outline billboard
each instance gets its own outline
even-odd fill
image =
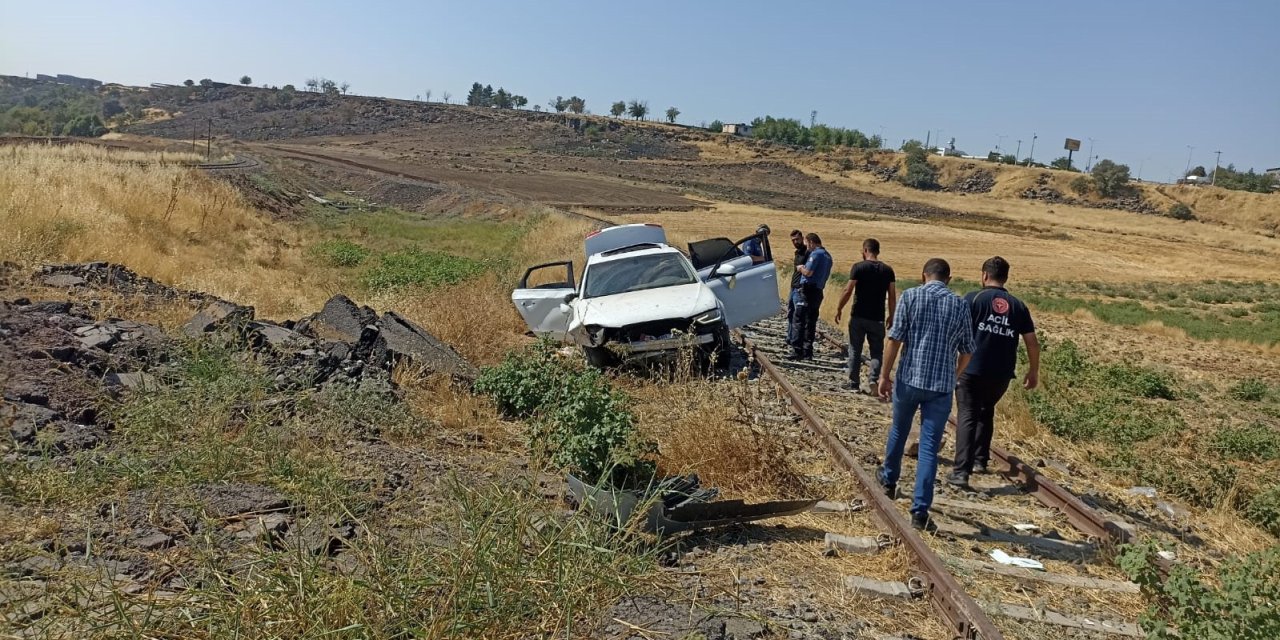
[[[1065,141],[1064,149],[1071,151],[1076,151],[1080,150],[1081,143],[1080,140],[1068,138]]]

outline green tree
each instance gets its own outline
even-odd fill
[[[1201,178],[1207,177],[1206,169],[1202,166],[1197,166],[1193,169],[1187,173],[1187,177],[1193,176]]]
[[[200,86],[204,88],[210,88],[213,86],[213,82],[210,78],[206,78],[199,81]]]
[[[239,79],[240,84],[247,86],[252,84],[252,80],[250,76],[244,75]]]
[[[617,101],[611,104],[610,112],[613,117],[619,117],[626,112],[627,108],[625,101]]]
[[[480,83],[474,82],[471,87],[466,99],[466,104],[469,106],[487,106],[484,101],[484,88]]]
[[[568,102],[561,96],[557,96],[548,102],[548,106],[557,112],[560,113],[564,112],[568,107]]]
[[[184,86],[189,87],[193,87],[195,84],[194,80],[190,79],[188,79],[183,82]]]
[[[528,104],[528,100],[525,96],[519,95],[512,95],[512,101],[516,109],[522,108]]]
[[[675,123],[677,118],[680,114],[680,112],[676,107],[672,106],[666,110],[666,117],[669,123]]]
[[[1095,164],[1091,173],[1096,187],[1100,195],[1107,197],[1113,197],[1119,194],[1126,186],[1130,179],[1130,171],[1128,165],[1117,164],[1107,158]]]
[[[1055,159],[1050,163],[1050,167],[1061,170],[1072,170],[1071,160],[1068,157],[1064,156]]]
[[[568,110],[573,113],[578,114],[582,114],[585,110],[585,100],[575,95],[571,97],[566,101]]]
[[[502,109],[511,109],[514,105],[511,94],[505,91],[505,89],[500,87],[493,96],[492,102],[492,106]]]
[[[717,119],[711,122],[708,126],[707,129],[712,132],[717,133],[721,133],[723,130],[724,123]]]
[[[1006,154],[1001,156],[1000,157],[1000,162],[1004,164],[1013,165],[1017,165],[1017,159],[1015,155],[1011,154]]]
[[[647,116],[649,109],[647,101],[635,100],[631,100],[628,106],[628,113],[634,120],[643,120]]]

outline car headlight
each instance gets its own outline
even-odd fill
[[[722,312],[718,309],[714,309],[697,316],[694,320],[695,323],[702,325],[706,325],[719,322],[724,319]]]

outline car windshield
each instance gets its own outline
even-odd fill
[[[647,289],[689,284],[696,282],[695,276],[681,255],[674,253],[662,253],[600,263],[591,266],[585,277],[584,297],[591,298]]]

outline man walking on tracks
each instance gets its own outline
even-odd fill
[[[808,255],[806,263],[795,268],[801,275],[800,297],[802,310],[800,316],[802,321],[799,347],[793,346],[793,351],[789,358],[793,360],[812,359],[820,308],[823,301],[825,287],[833,266],[833,260],[830,254],[826,251],[818,234],[810,232],[805,236]]]
[[[802,276],[799,268],[807,262],[809,254],[803,233],[797,229],[793,229],[789,235],[795,249],[793,264],[793,271],[787,305],[787,321],[788,319],[786,342],[793,349],[802,349],[801,332],[802,322],[800,316],[800,311],[803,306],[800,301],[801,282]]]
[[[947,288],[951,277],[949,264],[941,258],[932,258],[925,263],[922,275],[923,285],[905,291],[899,299],[892,327],[888,333],[889,343],[878,387],[880,399],[893,402],[892,425],[887,439],[885,458],[878,478],[889,496],[895,499],[903,454],[916,412],[921,413],[921,433],[911,514],[913,528],[924,529],[930,525],[928,514],[933,498],[938,451],[950,412],[958,373],[967,366],[975,346],[968,304]],[[890,376],[900,351],[902,355],[896,382]]]
[[[1025,304],[1013,296],[1005,288],[1011,266],[1004,258],[997,256],[984,261],[981,275],[982,289],[964,297],[970,306],[971,322],[976,342],[973,357],[960,375],[956,391],[958,411],[957,435],[953,470],[946,480],[951,485],[967,488],[971,472],[985,473],[990,456],[995,409],[1015,375],[1019,336],[1026,344],[1029,366],[1024,381],[1025,389],[1034,389],[1038,384],[1040,348],[1030,313]]]
[[[868,344],[870,376],[873,386],[879,378],[883,355],[886,326],[892,326],[897,297],[896,286],[896,276],[892,268],[879,260],[880,244],[875,238],[867,238],[862,245],[862,260],[852,267],[849,281],[839,301],[835,318],[837,324],[841,320],[844,308],[852,295],[853,303],[848,327],[849,337],[849,379],[848,388],[856,392],[860,390],[863,342]],[[886,320],[886,295],[888,315]]]

